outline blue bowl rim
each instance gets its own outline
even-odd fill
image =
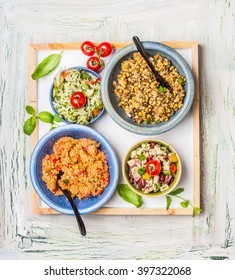
[[[52,94],[54,86],[54,81],[53,81],[50,87],[49,95],[49,99],[50,105],[54,113],[55,114],[56,114],[58,118],[62,120],[64,123],[69,124],[78,124],[75,122],[70,122],[63,118],[59,116],[57,111],[56,110],[53,105],[53,99]],[[88,72],[94,75],[95,77],[100,78],[102,77],[96,72],[85,67],[81,66],[72,66],[67,68],[62,71],[63,72],[67,70],[72,68],[73,69],[83,70]],[[91,124],[97,120],[100,117],[104,114],[105,110],[105,108],[103,108],[101,112],[94,118],[88,123]]]
[[[100,133],[96,130],[90,127],[82,125],[74,125],[65,125],[58,127],[44,135],[38,142],[33,151],[30,160],[30,178],[33,186],[35,190],[41,199],[50,207],[55,210],[64,214],[69,214],[73,215],[74,213],[72,209],[66,209],[62,207],[55,203],[47,197],[39,185],[36,179],[36,164],[38,156],[40,152],[48,140],[60,133],[68,130],[71,131],[82,131],[95,136],[103,142],[108,149],[114,164],[115,176],[113,184],[109,186],[109,191],[105,197],[97,203],[86,209],[79,210],[81,214],[87,214],[95,211],[102,207],[112,196],[116,189],[117,184],[119,179],[119,168],[118,159],[116,154],[113,148],[106,138]]]
[[[182,68],[187,80],[188,86],[188,91],[190,95],[186,103],[185,100],[183,106],[181,109],[180,113],[177,117],[174,117],[167,122],[161,127],[154,126],[150,127],[141,127],[136,124],[127,123],[116,111],[113,107],[111,102],[109,98],[108,89],[108,83],[111,72],[114,66],[118,63],[120,59],[129,53],[137,51],[133,43],[119,50],[112,57],[104,70],[104,74],[101,83],[101,93],[103,102],[106,110],[112,119],[122,127],[127,130],[131,132],[136,134],[147,135],[155,135],[167,132],[177,126],[186,116],[190,110],[193,103],[195,91],[194,78],[191,69],[186,61],[177,51],[170,47],[166,45],[157,42],[151,41],[141,41],[146,49],[150,49],[158,51],[165,53],[178,63]]]

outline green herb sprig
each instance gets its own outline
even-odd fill
[[[193,210],[193,217],[194,217],[202,211],[202,209],[194,206],[189,200],[184,198],[181,196],[178,195],[184,191],[184,189],[182,188],[178,188],[169,193],[168,194],[166,197],[166,201],[167,205],[166,206],[166,210],[170,210],[169,209],[171,205],[172,201],[171,195],[172,196],[176,197],[182,200],[182,202],[180,202],[181,207],[186,208],[188,208],[188,206],[191,206]]]
[[[135,193],[129,188],[127,184],[118,184],[117,186],[117,190],[120,197],[129,203],[133,204],[134,205],[138,208],[140,208],[143,204],[142,197],[139,195]],[[180,204],[182,208],[188,208],[188,206],[191,206],[193,210],[192,216],[194,217],[202,211],[202,209],[194,206],[190,201],[186,199],[181,196],[178,195],[184,191],[184,189],[183,188],[179,188],[175,190],[166,195],[166,210],[170,210],[169,209],[171,205],[172,201],[171,195],[172,196],[176,197],[182,200]]]
[[[25,109],[27,113],[31,115],[31,117],[25,121],[23,128],[23,132],[27,135],[31,135],[35,129],[37,121],[36,123],[37,118],[38,119],[43,122],[51,124],[50,130],[51,130],[59,126],[58,122],[59,123],[62,122],[56,115],[52,115],[50,112],[44,111],[40,112],[37,116],[35,111],[33,107],[28,105]]]

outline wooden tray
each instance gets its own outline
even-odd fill
[[[190,51],[191,67],[195,81],[195,96],[193,106],[190,115],[192,126],[191,134],[192,142],[192,167],[193,173],[192,186],[187,186],[190,190],[194,206],[200,207],[200,130],[199,107],[200,95],[199,97],[198,76],[198,44],[195,42],[161,42],[180,51],[185,49]],[[177,207],[174,205],[167,212],[162,204],[158,207],[153,206],[148,207],[136,208],[121,200],[120,203],[114,202],[112,207],[109,206],[109,203],[104,207],[93,213],[95,214],[110,215],[192,215],[192,208],[183,208]],[[38,56],[40,52],[52,50],[64,50],[64,54],[67,51],[73,51],[81,52],[79,51],[81,44],[79,43],[51,43],[47,44],[30,44],[30,65],[29,69],[30,77],[29,87],[30,97],[30,102],[37,112],[38,106],[38,88],[38,82],[30,78],[37,64]],[[38,214],[59,214],[59,213],[50,208],[42,202],[34,190],[33,191],[33,213]],[[32,135],[31,139],[32,141],[32,148],[34,148],[39,138],[39,131],[37,128]],[[112,45],[117,49],[125,46],[131,43],[119,43],[113,42]],[[107,117],[106,117],[106,122],[113,121]],[[47,107],[42,109],[47,110]],[[178,130],[175,127],[175,132]],[[100,123],[103,120],[99,120]],[[51,74],[54,76],[55,73]],[[105,136],[105,134],[101,131]]]

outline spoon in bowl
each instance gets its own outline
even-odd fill
[[[61,188],[58,183],[58,182],[63,174],[63,173],[64,172],[60,171],[57,176],[56,186],[61,190],[66,197],[70,203],[75,215],[78,225],[81,235],[84,236],[86,235],[86,229],[84,223],[78,210],[72,198],[70,191],[66,189]]]
[[[153,65],[150,61],[149,59],[149,55],[146,52],[141,42],[137,36],[135,36],[132,38],[135,45],[138,51],[147,63],[150,68],[156,79],[160,84],[160,86],[162,86],[168,88],[170,91],[171,89],[171,87],[167,81],[158,73]]]

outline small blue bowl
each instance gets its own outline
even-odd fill
[[[33,186],[40,198],[50,207],[59,212],[66,214],[74,214],[69,202],[64,195],[60,196],[54,195],[47,187],[45,183],[42,179],[42,161],[45,156],[52,153],[55,142],[62,137],[72,137],[77,139],[84,138],[94,139],[100,143],[100,149],[106,154],[110,177],[110,181],[108,185],[100,196],[87,198],[80,200],[76,197],[74,201],[80,213],[85,214],[96,211],[106,203],[111,197],[115,191],[119,176],[119,168],[117,156],[112,147],[106,139],[105,137],[95,130],[87,126],[77,125],[68,125],[59,127],[49,132],[39,140],[32,154],[30,164],[30,175]]]
[[[194,97],[194,80],[191,69],[183,57],[175,50],[163,44],[154,42],[142,42],[147,52],[152,56],[159,52],[164,57],[170,60],[174,66],[178,68],[180,74],[186,78],[186,84],[184,88],[186,92],[183,102],[183,106],[176,112],[171,117],[167,122],[163,122],[156,124],[148,124],[144,123],[138,124],[131,119],[122,108],[118,106],[118,100],[114,92],[113,80],[114,82],[121,69],[121,62],[129,58],[137,51],[134,45],[129,45],[121,49],[114,54],[104,69],[104,74],[101,83],[101,93],[103,102],[106,110],[113,120],[117,122],[120,126],[129,131],[137,134],[146,135],[157,135],[169,131],[180,123],[186,116],[192,105]]]
[[[51,107],[54,113],[55,114],[64,122],[68,124],[78,124],[75,122],[71,122],[60,116],[59,116],[57,111],[54,107],[53,102],[53,94],[54,82],[53,82],[50,88],[49,99]],[[98,78],[101,78],[99,74],[94,71],[91,70],[85,67],[79,66],[73,66],[75,67],[71,67],[67,68],[69,69],[73,68],[72,69],[82,70],[89,73]],[[90,124],[94,122],[103,114],[105,110],[103,109],[98,115],[89,122]],[[64,70],[65,72],[67,69]]]

